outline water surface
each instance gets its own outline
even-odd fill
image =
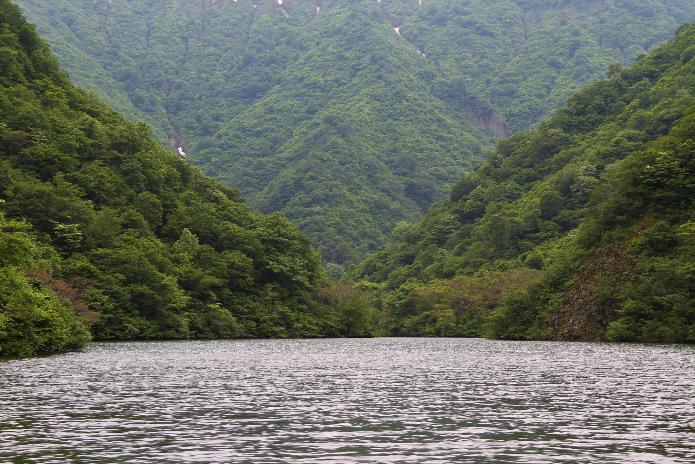
[[[367,340],[248,341],[93,344],[81,353],[0,363],[0,462],[254,462],[338,462],[525,462],[695,462],[695,347],[511,342],[451,339],[375,339]]]

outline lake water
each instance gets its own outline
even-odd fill
[[[695,347],[509,342],[457,339],[373,339],[363,340],[245,341],[94,344],[81,353],[0,363],[0,462],[254,462],[338,462],[525,462],[695,462]]]

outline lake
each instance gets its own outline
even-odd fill
[[[695,347],[536,342],[506,342],[471,339],[384,339],[119,343],[95,343],[80,353],[0,363],[0,462],[222,462],[318,462],[325,463],[368,462],[429,463],[462,462],[695,462]]]

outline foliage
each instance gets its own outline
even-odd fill
[[[449,200],[439,203],[421,223],[397,227],[394,240],[382,251],[372,255],[353,271],[354,277],[380,285],[387,312],[395,319],[394,327],[407,326],[412,316],[424,317],[437,304],[439,312],[456,311],[458,302],[437,296],[463,279],[473,282],[492,272],[508,272],[522,268],[544,272],[542,280],[511,289],[476,320],[473,333],[499,338],[673,342],[694,342],[695,324],[693,275],[695,175],[692,156],[695,148],[695,60],[683,58],[695,43],[695,26],[683,26],[676,38],[625,70],[612,69],[610,79],[593,85],[571,98],[567,106],[533,132],[503,140],[485,163],[454,186]],[[414,305],[424,293],[433,302],[424,308]]]
[[[540,271],[519,268],[503,272],[485,272],[473,277],[461,276],[446,280],[439,280],[422,285],[410,282],[402,286],[396,291],[386,296],[385,303],[390,310],[385,314],[387,318],[383,323],[388,333],[400,336],[480,337],[484,334],[483,329],[488,312],[501,304],[503,300],[509,293],[526,290],[539,281],[542,275]]]
[[[330,336],[338,337],[342,336],[355,338],[360,337],[370,337],[374,335],[377,328],[377,312],[374,298],[371,292],[347,282],[331,282],[327,281],[322,283],[313,295],[310,306],[313,312],[321,315],[321,319],[326,321],[327,329]]]
[[[52,252],[40,245],[31,234],[31,227],[23,222],[8,220],[0,211],[0,355],[19,356],[26,356],[78,348],[84,345],[89,339],[87,312],[68,283],[54,278],[49,273],[51,264],[50,260],[39,258],[42,254]],[[83,310],[82,314],[76,311]]]
[[[695,6],[690,0],[495,0],[380,1],[302,0],[179,1],[175,0],[18,0],[31,20],[36,23],[76,82],[103,95],[113,105],[131,117],[149,121],[173,146],[181,145],[206,172],[241,190],[260,211],[285,213],[309,235],[334,274],[382,245],[400,221],[415,221],[492,147],[493,137],[528,129],[565,103],[582,86],[601,77],[612,63],[626,64],[670,36],[681,23],[695,18]],[[470,203],[466,214],[476,214],[476,203]]]
[[[361,328],[353,329],[349,307],[338,325],[332,315],[314,312],[309,306],[316,279],[321,275],[318,255],[298,228],[280,215],[263,216],[251,210],[236,191],[211,180],[156,142],[145,124],[129,122],[93,97],[72,86],[40,39],[8,0],[0,0],[0,45],[6,62],[0,73],[0,196],[7,219],[1,215],[0,256],[0,344],[7,353],[24,355],[61,350],[81,345],[88,335],[83,320],[93,324],[94,337],[107,340],[254,337],[287,337],[366,334]],[[357,314],[355,324],[364,324],[362,314]]]

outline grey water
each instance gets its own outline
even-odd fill
[[[330,340],[98,343],[79,353],[0,363],[0,462],[160,462],[195,463],[217,462],[252,463],[301,462],[339,463],[354,462],[442,463],[447,462],[638,462],[695,463],[695,347],[670,346],[505,342],[470,339],[373,339],[369,340]]]

